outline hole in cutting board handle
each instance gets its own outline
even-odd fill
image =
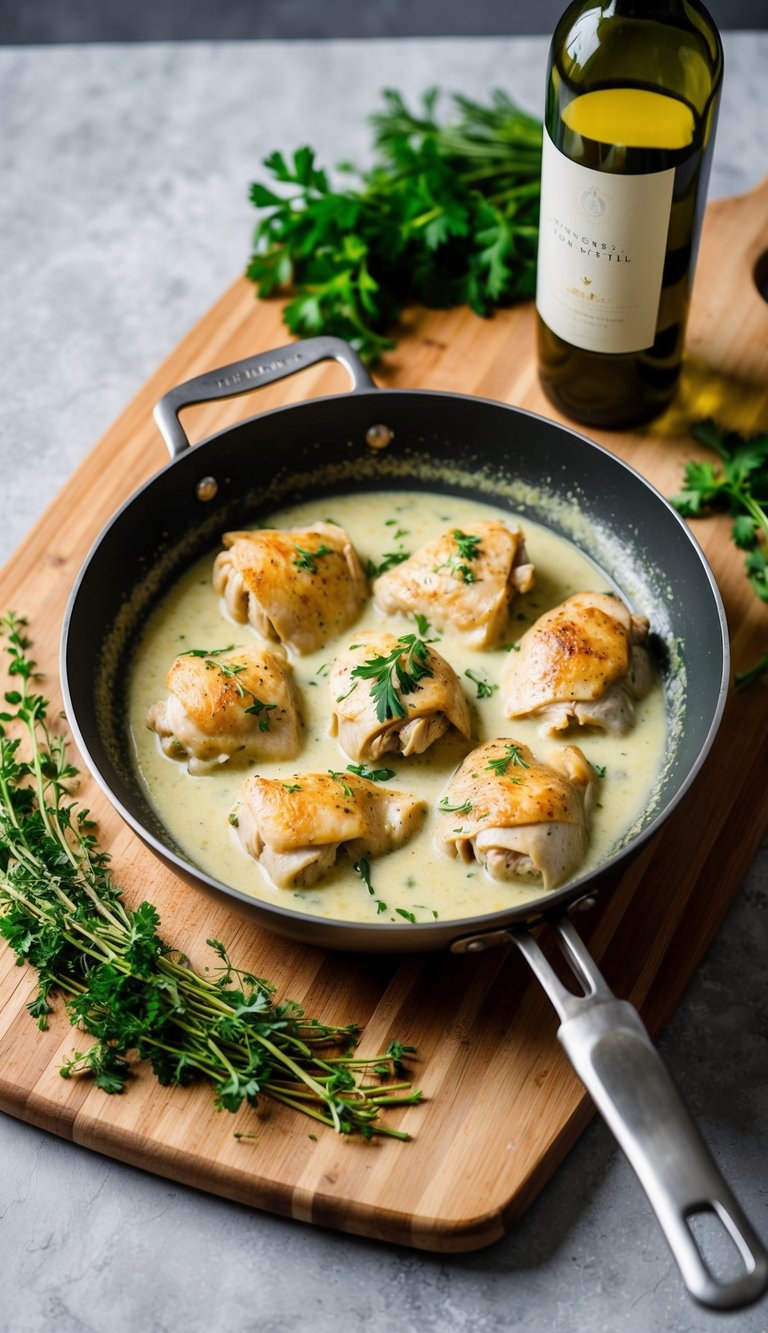
[[[754,267],[753,274],[754,281],[759,293],[766,302],[768,302],[768,250],[765,250],[757,259]]]

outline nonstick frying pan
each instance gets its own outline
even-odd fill
[[[551,421],[500,403],[453,393],[378,389],[352,349],[336,338],[316,338],[289,345],[192,379],[163,397],[155,414],[172,459],[117,512],[102,532],[79,573],[64,620],[61,665],[66,710],[85,761],[116,808],[155,853],[190,883],[278,933],[332,949],[400,953],[441,949],[472,953],[511,939],[525,956],[560,1014],[559,1040],[641,1179],[693,1297],[712,1308],[735,1308],[757,1299],[768,1287],[768,1255],[710,1157],[635,1009],[612,994],[571,923],[567,907],[614,884],[622,867],[654,834],[689,789],[709,750],[722,717],[729,674],[728,633],[719,592],[701,550],[678,515],[638,473],[597,444]],[[329,921],[255,900],[199,870],[160,826],[131,767],[122,699],[133,645],[152,606],[195,558],[218,547],[222,532],[253,525],[284,504],[313,497],[379,488],[446,491],[509,508],[562,534],[590,555],[629,603],[650,616],[664,676],[669,718],[667,754],[656,790],[643,817],[603,866],[526,905],[462,920],[397,925]],[[269,411],[230,427],[191,449],[177,415],[186,405],[241,394],[329,358],[345,365],[353,390]],[[727,1282],[713,1276],[689,1223],[698,1212],[717,1217],[741,1255],[743,1271]],[[535,926],[548,922],[577,990],[564,986],[538,942]]]

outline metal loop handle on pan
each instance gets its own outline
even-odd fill
[[[364,364],[349,344],[335,337],[325,336],[303,340],[247,358],[193,378],[172,389],[159,400],[154,410],[154,417],[173,460],[190,448],[190,442],[178,419],[180,410],[190,405],[241,395],[288,377],[324,360],[335,360],[344,366],[352,382],[352,392],[377,388]]]

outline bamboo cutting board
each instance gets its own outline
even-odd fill
[[[34,978],[0,945],[0,1107],[13,1115],[126,1162],[242,1202],[316,1224],[441,1252],[476,1249],[497,1240],[528,1205],[590,1119],[591,1103],[560,1051],[554,1013],[520,958],[502,949],[478,957],[437,955],[404,959],[339,956],[271,936],[180,884],[123,825],[92,782],[84,779],[81,796],[99,820],[101,844],[111,852],[114,872],[130,903],[148,896],[160,910],[163,934],[200,966],[212,963],[205,937],[224,939],[238,965],[275,982],[280,997],[297,999],[311,1016],[364,1026],[361,1053],[374,1054],[395,1037],[419,1048],[414,1076],[426,1102],[397,1112],[390,1120],[414,1135],[412,1143],[342,1139],[270,1102],[232,1117],[214,1112],[209,1088],[163,1089],[141,1067],[123,1097],[109,1097],[84,1080],[61,1081],[58,1067],[81,1041],[58,1009],[47,1033],[40,1033],[24,1008],[34,992]],[[764,758],[768,734],[768,687],[731,697],[713,753],[686,800],[624,876],[618,888],[578,920],[613,988],[636,1004],[654,1035],[668,1020],[739,886],[768,824]],[[118,504],[165,462],[165,450],[152,421],[152,407],[165,391],[193,375],[288,341],[277,304],[256,302],[252,286],[239,279],[189,334],[88,456],[0,576],[0,605],[27,615],[48,693],[57,705],[57,641],[67,595],[89,545]],[[755,287],[768,210],[768,184],[747,196],[710,205],[704,230],[684,383],[674,408],[644,434],[595,434],[668,494],[679,488],[682,463],[694,453],[688,422],[709,414],[743,433],[768,428],[768,308]],[[466,310],[406,312],[398,345],[376,377],[384,386],[461,390],[555,415],[538,388],[534,361],[532,308],[522,306],[484,322]],[[726,519],[696,524],[725,599],[737,671],[768,649],[768,615],[743,576],[743,556],[730,545]],[[338,366],[323,366],[245,398],[189,410],[184,422],[194,440],[264,408],[348,387]]]

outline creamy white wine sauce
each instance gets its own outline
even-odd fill
[[[259,900],[333,919],[398,923],[453,919],[502,910],[542,896],[538,883],[496,883],[476,864],[468,865],[440,854],[433,844],[434,812],[457,765],[471,747],[496,736],[519,739],[543,759],[565,744],[577,744],[604,776],[592,816],[590,846],[578,873],[588,872],[607,859],[648,804],[662,763],[666,732],[665,704],[660,681],[636,707],[636,726],[623,738],[576,728],[559,740],[541,736],[537,721],[510,721],[503,716],[499,690],[479,698],[478,680],[496,686],[508,648],[480,652],[466,649],[450,632],[429,631],[435,647],[453,666],[470,701],[473,727],[471,743],[451,731],[420,757],[385,756],[373,766],[397,770],[387,787],[412,792],[427,801],[428,813],[419,835],[401,849],[371,861],[371,894],[343,851],[327,880],[306,890],[277,889],[243,849],[229,820],[247,771],[284,779],[302,772],[343,770],[350,761],[327,730],[332,706],[326,674],[334,657],[349,647],[362,627],[387,627],[398,635],[416,631],[412,616],[381,616],[370,601],[355,626],[311,656],[291,658],[305,731],[303,752],[294,760],[238,766],[227,763],[206,776],[190,776],[185,760],[167,758],[145,720],[150,706],[167,695],[165,676],[175,656],[188,648],[217,649],[259,641],[251,626],[234,624],[211,587],[212,555],[192,567],[150,617],[133,665],[130,689],[130,727],[136,768],[157,815],[186,856],[208,874]],[[329,517],[347,529],[364,564],[369,558],[378,566],[388,552],[411,552],[451,527],[464,528],[477,519],[500,518],[513,526],[517,519],[507,511],[454,496],[416,492],[383,492],[339,496],[294,506],[270,515],[269,527],[301,527]],[[540,614],[579,590],[612,590],[604,575],[570,543],[527,519],[522,522],[528,554],[535,567],[535,588],[513,604],[507,643],[512,644]]]

